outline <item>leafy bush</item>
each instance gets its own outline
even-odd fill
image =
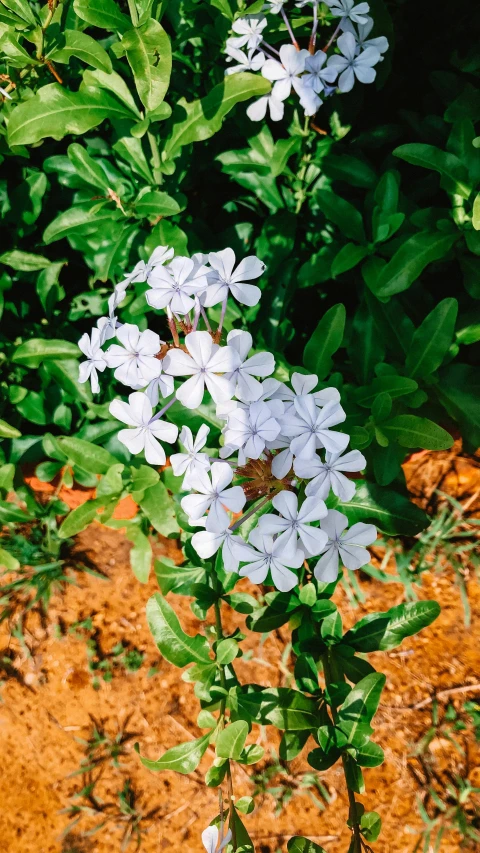
[[[253,123],[239,103],[275,97],[275,74],[243,72],[225,75],[224,48],[246,13],[259,16],[264,2],[169,0],[51,0],[45,7],[22,0],[0,0],[3,177],[0,183],[4,237],[0,283],[2,330],[0,517],[8,525],[64,514],[58,537],[68,540],[97,518],[114,526],[113,512],[120,499],[130,493],[141,508],[137,518],[122,524],[132,542],[131,565],[140,582],[147,579],[151,562],[150,529],[181,539],[188,558],[179,587],[177,570],[166,564],[156,570],[162,591],[195,596],[194,611],[201,618],[223,601],[249,616],[249,628],[259,632],[290,621],[296,658],[296,690],[282,696],[239,685],[232,666],[241,636],[224,638],[220,621],[213,640],[217,663],[210,658],[205,638],[186,638],[160,595],[152,630],[165,657],[178,665],[161,637],[163,622],[190,651],[181,660],[195,665],[187,677],[195,683],[207,733],[168,759],[184,772],[199,761],[214,733],[218,755],[207,784],[219,784],[231,758],[249,763],[245,741],[251,722],[261,719],[284,730],[285,757],[293,756],[313,732],[312,766],[319,771],[341,756],[353,802],[350,819],[357,851],[361,831],[368,842],[379,834],[378,815],[363,812],[353,796],[363,785],[360,767],[381,761],[381,750],[368,740],[383,678],[356,654],[391,647],[436,616],[437,609],[416,604],[360,622],[346,635],[321,580],[306,573],[302,589],[268,594],[263,608],[232,591],[236,577],[198,559],[189,544],[193,531],[181,506],[179,478],[141,463],[117,437],[118,425],[109,408],[117,390],[113,377],[103,383],[98,399],[78,377],[78,339],[99,320],[114,333],[117,320],[143,330],[157,317],[145,302],[148,262],[157,246],[171,247],[177,257],[232,247],[238,257],[255,255],[265,266],[260,303],[209,306],[207,319],[214,327],[251,329],[257,347],[273,353],[280,382],[295,372],[317,375],[320,385],[340,392],[352,448],[366,457],[366,472],[346,510],[351,522],[374,522],[386,535],[417,534],[429,521],[407,498],[401,464],[411,449],[448,449],[458,433],[469,450],[480,445],[480,414],[478,398],[480,230],[477,59],[471,37],[479,13],[470,9],[442,30],[436,4],[373,0],[374,37],[388,36],[391,50],[375,60],[376,85],[330,93],[314,118],[305,99],[282,101],[283,116],[275,124]],[[42,481],[97,487],[95,497],[68,514],[54,499],[39,512],[22,476],[31,464]],[[167,416],[176,426],[208,424],[217,449],[222,423],[209,400],[187,415],[176,403]],[[346,0],[314,6],[333,67],[340,60],[336,11]],[[291,5],[292,38],[307,46],[312,12]],[[271,56],[289,34],[281,13],[272,20]],[[119,307],[109,301],[113,285],[135,269]],[[231,821],[235,839],[248,850],[248,842],[232,804]],[[30,516],[6,501],[12,488],[25,503]],[[314,850],[317,846],[297,838],[290,850]],[[172,336],[189,330],[169,317]],[[327,692],[318,685],[318,668],[323,669]]]

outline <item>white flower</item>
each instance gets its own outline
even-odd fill
[[[117,293],[114,291],[108,299],[108,303],[109,313],[108,317],[102,317],[97,320],[97,327],[100,333],[100,341],[102,346],[106,341],[115,337],[118,325],[118,321],[115,315],[115,310],[121,299],[119,299]]]
[[[357,56],[356,51],[357,44],[354,35],[349,32],[344,32],[338,39],[337,44],[343,55],[332,55],[327,62],[329,67],[334,66],[339,74],[338,89],[344,93],[349,92],[353,88],[356,77],[361,83],[372,83],[377,73],[372,67],[380,61],[381,57],[379,52],[373,47],[369,47]]]
[[[189,476],[200,468],[206,470],[210,470],[210,461],[208,455],[200,452],[205,445],[210,429],[207,425],[202,424],[194,441],[191,429],[187,426],[183,426],[179,439],[180,443],[184,446],[186,453],[178,453],[170,455],[170,460],[175,477],[185,475],[183,486],[189,486]]]
[[[91,332],[91,339],[87,333],[83,334],[78,343],[79,348],[87,358],[87,360],[79,364],[79,382],[84,383],[90,378],[92,392],[97,394],[100,390],[97,371],[103,372],[107,365],[104,354],[101,349],[101,335],[99,329],[93,328]]]
[[[333,387],[327,388],[314,392],[314,389],[318,383],[318,376],[311,374],[302,374],[294,371],[290,379],[292,390],[284,383],[280,383],[278,389],[273,392],[273,396],[285,402],[292,404],[296,398],[311,395],[317,405],[322,406],[331,401],[340,402],[340,395],[337,389]]]
[[[248,563],[240,569],[239,576],[246,576],[254,583],[263,583],[270,571],[274,587],[283,592],[289,592],[298,582],[298,576],[289,569],[294,568],[300,568],[304,560],[304,553],[300,550],[287,549],[283,543],[273,539],[271,535],[264,533],[257,527],[252,530],[249,537],[250,549],[249,559],[243,547],[239,553],[240,562]]]
[[[249,50],[247,55],[238,48],[234,47],[227,42],[226,52],[229,58],[236,60],[237,64],[233,66],[229,66],[226,71],[226,76],[245,71],[250,71],[254,72],[259,71],[265,61],[265,56],[263,52],[256,53],[254,49]]]
[[[115,290],[118,292],[125,291],[129,284],[135,282],[148,282],[151,273],[156,267],[165,263],[173,258],[174,254],[174,249],[169,247],[159,246],[154,251],[147,262],[141,261],[138,262],[131,273],[125,275],[124,281],[117,284]]]
[[[284,103],[272,95],[262,96],[262,97],[250,104],[246,111],[248,117],[253,121],[260,121],[264,119],[268,108],[272,121],[280,121],[284,115]]]
[[[346,416],[344,411],[340,405],[333,401],[328,402],[322,410],[318,409],[313,398],[309,396],[303,397],[297,397],[294,401],[295,414],[286,414],[282,420],[282,434],[292,438],[290,449],[294,456],[301,456],[305,458],[312,458],[317,448],[322,446],[331,452],[341,453],[345,449],[349,441],[349,435],[333,432],[329,427],[342,423]]]
[[[361,50],[369,47],[373,47],[381,54],[385,53],[389,47],[388,39],[384,36],[369,39],[368,37],[374,25],[373,17],[367,16],[366,23],[358,24],[357,31],[349,19],[342,22],[342,29],[346,32],[350,32],[355,36],[357,44],[357,53]]]
[[[270,375],[275,370],[275,362],[272,354],[267,352],[256,353],[248,359],[248,354],[252,347],[252,337],[250,333],[236,329],[232,329],[227,336],[227,344],[237,352],[240,363],[232,373],[227,374],[227,378],[235,382],[235,396],[246,402],[258,400],[262,393],[262,385],[253,376],[265,377]]]
[[[186,335],[185,343],[188,353],[180,349],[169,350],[163,361],[164,371],[174,376],[191,376],[176,392],[177,399],[188,408],[195,409],[201,404],[206,386],[214,401],[218,403],[230,399],[234,393],[234,383],[225,377],[217,374],[230,372],[237,367],[237,354],[231,347],[221,347],[214,345],[210,334],[205,331],[195,331]]]
[[[230,829],[223,838],[223,824],[221,827],[221,833],[215,825],[213,825],[206,828],[202,833],[202,842],[207,853],[221,853],[230,841],[232,837],[232,833]]]
[[[331,12],[334,17],[347,18],[355,23],[362,24],[366,23],[368,19],[366,16],[369,11],[369,4],[366,2],[362,2],[356,5],[355,4],[355,0],[323,0],[330,9]]]
[[[222,531],[214,532],[205,530],[194,534],[191,541],[193,547],[202,560],[211,558],[222,546],[222,556],[224,567],[226,572],[238,572],[238,568],[241,554],[244,553],[248,560],[251,552],[241,536],[233,534],[229,527]]]
[[[168,397],[174,393],[174,380],[172,376],[166,374],[162,371],[159,376],[152,380],[145,389],[145,392],[154,408],[158,405],[160,397],[164,398]],[[162,361],[160,361],[160,365],[162,366]]]
[[[320,50],[313,55],[309,55],[305,61],[305,74],[302,75],[301,80],[305,87],[313,89],[317,94],[323,91],[325,82],[329,83],[333,83],[337,76],[337,70],[331,66],[324,66],[327,59],[327,55],[324,51]]]
[[[263,11],[271,12],[269,13],[273,14],[279,14],[281,11],[286,1],[287,0],[268,0],[263,7]]]
[[[153,465],[164,465],[166,461],[165,451],[159,442],[161,440],[171,444],[176,441],[178,433],[178,427],[172,424],[152,417],[153,412],[151,404],[146,394],[138,391],[130,394],[128,403],[116,399],[111,402],[109,408],[110,413],[116,418],[134,429],[122,429],[118,434],[119,441],[125,445],[134,456],[144,449],[146,461]]]
[[[314,572],[315,577],[322,582],[327,583],[335,581],[338,575],[339,557],[347,569],[356,570],[370,562],[370,554],[364,546],[373,544],[376,539],[377,532],[374,525],[360,522],[355,524],[347,531],[348,520],[346,516],[337,510],[329,510],[327,517],[320,522],[322,530],[328,534],[328,541],[323,554],[316,566]]]
[[[225,444],[233,448],[242,448],[246,458],[258,459],[265,448],[265,442],[274,440],[280,432],[280,425],[277,420],[272,417],[270,409],[266,402],[258,401],[252,403],[247,409],[239,408],[232,411],[229,415],[225,432]]]
[[[235,20],[232,25],[232,30],[239,35],[228,40],[228,45],[237,48],[247,47],[247,49],[256,49],[262,40],[263,36],[263,30],[268,22],[264,16],[250,15]]]
[[[309,54],[307,50],[297,50],[294,45],[288,44],[280,47],[280,61],[273,59],[267,59],[262,68],[262,75],[267,79],[274,83],[272,91],[272,96],[278,100],[283,101],[290,95],[292,87],[298,90],[299,76],[304,71],[306,58]]]
[[[189,480],[189,486],[200,493],[185,496],[181,501],[181,505],[186,514],[194,520],[202,518],[209,509],[206,527],[210,532],[222,532],[231,524],[226,509],[235,513],[241,512],[246,500],[242,487],[238,486],[227,488],[232,481],[234,472],[231,466],[225,462],[218,461],[212,464],[210,475],[201,467],[191,473]]]
[[[294,463],[294,470],[298,477],[310,480],[305,491],[307,496],[315,495],[326,501],[331,488],[340,501],[346,502],[351,500],[355,492],[355,483],[344,476],[341,472],[357,472],[363,470],[367,464],[365,458],[357,449],[343,455],[326,452],[325,462],[322,461],[318,455],[310,459],[296,459]]]
[[[159,376],[162,370],[161,362],[155,358],[161,347],[159,335],[147,329],[141,333],[137,325],[126,323],[116,331],[116,336],[123,346],[111,345],[105,354],[105,359],[108,366],[115,369],[114,377],[127,386],[139,388],[147,384],[153,379]]]
[[[207,289],[204,301],[205,306],[210,307],[226,300],[230,292],[237,301],[252,307],[257,304],[262,293],[259,288],[246,282],[261,276],[265,269],[265,264],[254,256],[245,257],[235,269],[235,253],[230,247],[219,252],[209,254],[209,263],[216,274],[215,278],[209,277],[211,282]]]
[[[157,309],[165,309],[168,305],[174,313],[185,316],[195,305],[195,301],[192,295],[202,290],[207,286],[206,267],[196,265],[194,260],[186,257],[176,257],[167,267],[159,266],[154,269],[149,278],[148,283],[151,288],[146,294],[146,300],[149,305]]]
[[[274,496],[271,502],[280,515],[266,514],[260,517],[259,526],[262,532],[272,535],[279,535],[278,539],[284,544],[287,549],[298,548],[298,537],[308,556],[320,554],[327,542],[328,537],[326,533],[317,527],[312,527],[311,522],[319,521],[327,516],[327,509],[324,501],[316,497],[307,497],[299,509],[297,495],[289,491],[282,491]]]

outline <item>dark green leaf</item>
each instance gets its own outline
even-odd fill
[[[358,521],[374,523],[381,531],[393,535],[414,535],[427,527],[429,523],[429,519],[425,512],[415,505],[405,496],[395,491],[378,486],[372,483],[360,482],[357,487],[357,491],[351,501],[346,505],[339,504],[337,508],[346,513],[351,524]]]
[[[450,448],[453,444],[453,438],[446,430],[428,419],[413,415],[399,415],[381,424],[382,431],[389,439],[396,440],[402,447],[413,448],[421,448],[433,450],[442,450]]]
[[[439,303],[426,317],[418,329],[414,333],[406,361],[406,369],[411,377],[426,377],[439,368],[449,349],[453,339],[458,309],[457,299],[452,298],[446,298]]]
[[[168,88],[172,64],[172,58],[170,40],[164,29],[158,21],[151,18],[141,26],[128,30],[122,38],[122,45],[125,49],[127,58],[132,70],[137,91],[140,98],[147,110],[153,111],[162,103]]]
[[[398,605],[383,613],[369,614],[362,619],[348,631],[344,638],[344,642],[360,652],[385,651],[398,647],[404,638],[414,635],[434,621],[440,613],[440,605],[434,601],[422,601]]]
[[[329,309],[319,322],[316,329],[305,347],[303,358],[305,367],[313,372],[322,380],[331,368],[331,357],[338,349],[342,343],[345,325],[346,312],[343,304],[338,304]]]
[[[365,232],[362,217],[359,211],[349,202],[330,190],[320,189],[315,192],[314,197],[318,205],[326,217],[337,225],[341,231],[342,235],[359,243],[365,242]]]
[[[386,298],[408,289],[419,277],[425,268],[431,263],[444,257],[458,239],[458,235],[449,233],[437,232],[420,232],[405,241],[384,268],[376,280],[375,285],[371,289],[378,298]]]

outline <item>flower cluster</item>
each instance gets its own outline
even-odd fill
[[[289,21],[286,11],[287,0],[270,0],[264,4],[263,12],[282,17],[291,42],[277,47],[265,40],[268,18],[263,13],[237,18],[232,25],[233,34],[227,41],[225,50],[229,64],[226,75],[244,71],[259,72],[273,84],[270,94],[262,97],[247,108],[248,117],[255,122],[264,119],[268,110],[273,121],[282,120],[284,113],[284,103],[293,91],[297,94],[306,117],[315,115],[325,99],[337,91],[344,93],[350,92],[356,82],[372,83],[376,76],[375,67],[382,59],[389,46],[385,36],[369,38],[374,22],[368,14],[370,4],[353,0],[322,0],[328,8],[330,21],[333,25],[333,33],[323,49],[316,50],[320,0],[300,0],[294,5],[304,13],[306,7],[312,7],[312,26],[308,49],[301,49],[294,33],[296,23],[305,23],[294,17]]]
[[[191,257],[174,257],[173,249],[158,247],[147,263],[141,262],[116,286],[109,302],[109,317],[101,318],[89,336],[85,333],[78,344],[87,358],[80,366],[80,382],[90,379],[93,392],[99,391],[98,373],[109,367],[120,382],[131,389],[127,402],[115,398],[110,404],[110,413],[126,426],[117,436],[133,455],[143,452],[148,463],[158,466],[166,463],[165,445],[173,445],[179,438],[180,450],[169,455],[174,475],[183,478],[181,505],[191,528],[200,528],[192,535],[192,545],[202,559],[210,559],[221,550],[225,571],[248,577],[254,583],[272,583],[280,591],[290,591],[299,581],[298,572],[314,558],[313,575],[324,584],[336,580],[340,560],[347,569],[358,569],[371,559],[365,546],[375,542],[375,526],[357,522],[347,531],[347,516],[326,504],[343,505],[353,498],[356,483],[345,475],[361,471],[367,463],[359,450],[346,451],[350,436],[335,429],[346,420],[337,388],[318,388],[318,377],[295,372],[288,384],[275,378],[275,361],[271,352],[252,352],[252,335],[238,328],[223,336],[223,325],[229,297],[248,307],[258,303],[262,290],[252,282],[260,278],[265,265],[253,255],[237,263],[233,249]],[[171,340],[163,341],[157,332],[120,322],[115,313],[133,282],[146,283],[146,304],[164,313]],[[195,437],[186,424],[181,430],[168,420],[168,410],[176,401],[188,410],[197,410],[208,398],[215,403],[217,418],[223,423],[221,447],[206,449],[210,428],[204,423]],[[220,323],[214,331],[206,309],[221,304]],[[242,536],[241,527],[248,520],[249,536]]]

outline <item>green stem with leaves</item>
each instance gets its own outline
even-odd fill
[[[353,839],[352,837],[351,853],[362,853],[362,843],[360,829],[360,817],[358,816],[355,792],[348,786],[347,761],[347,757],[342,754],[342,761],[347,789],[349,804],[349,819],[352,825]],[[331,672],[335,667],[335,663],[331,660],[331,656],[328,650],[322,657],[325,685],[327,689],[334,683],[344,680],[343,674],[339,673],[337,678],[337,673]],[[337,707],[330,705],[334,723],[337,723]]]
[[[235,818],[235,810],[233,794],[233,784],[230,759],[227,759],[227,768],[226,773],[228,798],[229,804],[229,824],[232,834],[232,840],[234,853],[237,848]],[[217,644],[224,638],[223,629],[221,618],[221,602],[220,595],[222,590],[216,574],[214,565],[212,565],[212,574],[213,584],[215,591],[218,595],[214,603],[215,619],[216,640]],[[226,682],[225,669],[224,665],[220,665],[220,680],[222,688],[225,692],[222,698],[220,708],[220,728],[223,728],[225,720],[226,698]]]
[[[51,0],[49,7],[49,11],[44,24],[41,28],[39,42],[37,50],[36,57],[39,60],[43,60],[45,35],[46,31],[51,23],[59,3],[59,0]]]

